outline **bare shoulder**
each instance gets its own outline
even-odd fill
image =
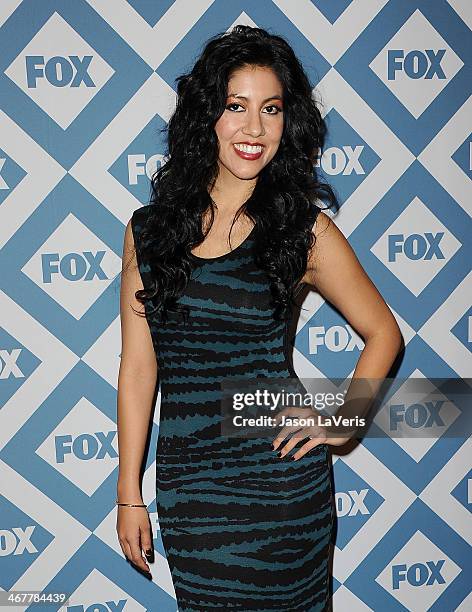
[[[309,254],[305,282],[319,289],[325,284],[329,277],[341,279],[348,276],[353,278],[366,275],[356,255],[347,238],[333,219],[323,212],[319,212],[312,230],[315,237],[315,242]]]
[[[398,333],[398,327],[389,308],[373,282],[366,272],[349,242],[337,225],[335,221],[324,213],[320,212],[312,230],[315,236],[315,242],[309,255],[306,273],[304,279],[307,284],[312,286],[341,313],[364,339],[387,327],[392,332]]]
[[[320,211],[317,216],[312,228],[312,232],[315,238],[315,242],[308,256],[306,272],[301,281],[310,285],[314,285],[314,276],[320,261],[328,255],[327,250],[330,250],[350,247],[346,239],[333,220],[324,212]]]

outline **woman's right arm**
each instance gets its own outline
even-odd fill
[[[121,342],[122,347],[118,381],[117,416],[119,459],[119,468],[117,488],[117,496],[119,503],[142,504],[140,474],[150,422],[157,379],[158,366],[149,328],[146,318],[135,313],[133,309],[143,312],[143,306],[135,297],[135,292],[143,287],[142,280],[138,270],[130,219],[126,227],[123,249],[120,298]],[[141,550],[152,549],[152,538],[146,508],[141,508],[118,506],[118,517],[117,528],[121,546],[127,558],[146,571],[150,570],[141,554]]]

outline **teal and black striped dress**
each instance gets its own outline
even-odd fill
[[[192,277],[180,301],[190,306],[190,317],[185,323],[177,316],[164,324],[146,312],[158,363],[161,388],[160,422],[156,456],[156,493],[160,529],[174,585],[179,612],[206,612],[216,609],[251,611],[320,612],[328,609],[329,583],[329,551],[334,515],[327,444],[318,445],[297,461],[290,460],[295,450],[281,460],[271,446],[272,437],[247,438],[221,435],[221,379],[296,378],[288,348],[288,324],[274,320],[270,301],[269,278],[255,264],[252,254],[255,227],[244,242],[228,254],[209,259],[190,254],[193,264]],[[150,269],[140,253],[141,233],[150,205],[137,210],[131,218],[139,268],[144,287],[150,284]]]

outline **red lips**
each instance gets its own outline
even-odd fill
[[[263,149],[259,152],[255,153],[248,153],[238,149],[233,145],[233,148],[236,153],[237,154],[242,158],[248,160],[256,160],[262,156]],[[244,144],[252,146],[264,146],[259,143],[254,143],[242,142],[236,144]]]

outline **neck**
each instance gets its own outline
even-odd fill
[[[225,167],[220,166],[219,174],[213,187],[210,192],[210,196],[217,205],[219,211],[224,215],[234,214],[251,195],[257,182],[257,176],[251,179],[240,179],[230,172]]]

